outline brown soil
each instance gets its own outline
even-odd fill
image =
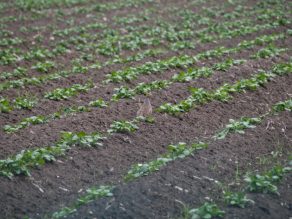
[[[281,196],[273,194],[244,193],[247,197],[255,201],[255,205],[247,204],[245,209],[228,207],[222,204],[223,189],[203,176],[205,176],[226,184],[228,189],[234,192],[244,189],[243,175],[250,171],[262,173],[268,170],[279,161],[282,167],[288,164],[284,161],[292,149],[291,143],[292,137],[291,112],[284,112],[268,117],[254,129],[246,130],[246,135],[232,134],[209,145],[207,149],[195,152],[194,156],[174,161],[156,172],[132,182],[124,183],[123,178],[134,163],[145,163],[153,160],[168,152],[167,145],[185,142],[189,145],[198,141],[207,141],[233,119],[239,120],[241,116],[256,117],[269,111],[275,103],[291,99],[292,89],[292,75],[278,76],[267,84],[253,91],[249,90],[244,94],[231,94],[234,98],[225,104],[215,100],[205,105],[199,105],[190,112],[172,116],[158,113],[152,114],[156,121],[153,125],[146,122],[137,123],[139,130],[132,133],[116,133],[102,142],[103,146],[96,148],[82,148],[77,146],[67,153],[67,159],[60,158],[55,162],[45,164],[38,169],[29,168],[33,177],[14,176],[12,181],[0,176],[0,186],[2,190],[0,197],[0,218],[23,218],[27,216],[34,218],[48,218],[62,206],[71,206],[79,198],[85,195],[85,188],[114,184],[117,188],[113,191],[114,197],[102,198],[79,208],[77,213],[67,216],[69,218],[178,218],[183,207],[182,203],[192,208],[201,207],[208,197],[227,213],[225,218],[288,218],[292,216],[291,174],[285,174],[287,180],[277,185]],[[99,132],[105,135],[113,121],[124,119],[129,121],[135,118],[137,108],[133,99],[122,99],[106,108],[90,107],[92,111],[56,119],[42,125],[32,125],[15,133],[4,133],[2,126],[19,124],[23,118],[38,115],[45,116],[66,107],[83,105],[87,107],[89,102],[100,98],[109,103],[115,87],[126,86],[132,88],[142,82],[149,83],[156,80],[170,80],[172,76],[187,69],[170,69],[161,74],[141,75],[130,83],[112,83],[102,87],[101,82],[105,79],[105,75],[128,66],[136,66],[146,62],[165,59],[182,54],[194,55],[218,47],[213,43],[197,44],[196,50],[186,50],[162,54],[155,58],[150,57],[137,62],[109,66],[99,70],[90,70],[85,74],[79,74],[35,86],[27,86],[23,89],[12,89],[1,92],[1,96],[12,100],[18,97],[17,91],[23,98],[26,91],[42,99],[32,110],[14,110],[7,114],[0,113],[0,159],[5,159],[25,150],[51,146],[60,139],[61,131],[85,132],[89,134]],[[164,90],[152,93],[151,103],[155,110],[165,102],[177,103],[186,98],[191,94],[187,87],[195,87],[214,90],[225,82],[232,84],[243,78],[248,78],[259,69],[269,70],[272,66],[281,62],[287,63],[292,55],[291,51],[269,59],[250,60],[249,56],[268,44],[234,54],[208,60],[199,61],[190,67],[211,66],[217,62],[229,59],[246,59],[247,63],[229,68],[226,72],[216,70],[210,78],[202,78],[186,83],[175,83]],[[97,84],[96,88],[81,93],[67,101],[59,102],[43,99],[43,93],[61,87],[66,88],[74,84],[88,84],[88,77]],[[251,40],[260,35],[285,33],[292,25],[263,30],[246,36],[240,36],[230,40],[218,40],[219,46],[234,47],[243,40]],[[268,156],[278,145],[282,148],[282,156],[271,160],[264,165],[259,165],[259,156]],[[72,59],[80,56],[81,51],[55,58],[69,69]],[[274,42],[276,47],[292,47],[292,37]],[[6,28],[16,33],[21,26],[28,25],[26,20],[17,25]],[[34,23],[28,26],[41,26],[54,22],[43,18],[39,24]],[[2,66],[1,71],[12,72],[16,66]],[[30,42],[18,46],[25,51],[31,46]],[[37,61],[20,62],[28,68]],[[29,71],[29,77],[40,75],[35,71]],[[235,181],[237,168],[234,161],[238,161],[238,180]],[[30,39],[37,33],[29,32],[26,39]],[[109,11],[110,17],[117,14],[118,10]],[[144,100],[144,95],[137,95],[135,100]],[[48,46],[49,40],[45,39],[40,45]],[[195,11],[199,8],[213,3],[190,8]],[[134,53],[130,51],[124,52],[123,57]],[[181,4],[174,2],[169,2],[168,6]],[[145,8],[152,7],[154,3],[148,3]],[[107,57],[100,57],[101,62],[106,61]],[[144,8],[134,8],[137,13]],[[18,17],[18,12],[8,14]],[[255,2],[242,4],[252,6]],[[43,194],[37,187],[44,189]],[[86,17],[82,13],[80,20]],[[184,189],[181,192],[176,186]],[[69,192],[59,189],[66,188]]]

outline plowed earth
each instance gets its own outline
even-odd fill
[[[254,205],[248,203],[244,209],[222,205],[223,191],[243,191],[246,185],[242,178],[247,172],[262,173],[269,170],[277,161],[282,166],[288,164],[284,161],[292,150],[292,124],[291,111],[268,116],[257,128],[246,130],[246,134],[230,134],[225,139],[212,142],[207,149],[195,151],[193,156],[171,162],[160,170],[131,182],[124,183],[124,177],[133,164],[150,162],[168,152],[168,145],[184,142],[188,145],[200,141],[207,142],[232,119],[239,120],[243,116],[251,118],[267,113],[276,103],[290,99],[292,92],[292,75],[281,76],[277,76],[267,84],[255,90],[248,90],[243,94],[231,94],[235,98],[225,103],[214,100],[185,113],[173,115],[153,113],[154,125],[143,121],[137,124],[140,129],[132,133],[115,133],[102,142],[104,146],[88,148],[75,147],[67,154],[67,158],[58,158],[56,162],[47,162],[38,169],[29,168],[32,177],[22,176],[14,176],[12,181],[0,176],[0,218],[48,218],[62,206],[71,206],[79,198],[85,195],[86,188],[112,184],[116,186],[111,197],[102,198],[78,208],[77,212],[66,217],[69,218],[178,218],[184,215],[181,211],[183,204],[191,209],[202,206],[206,201],[215,202],[221,210],[226,211],[226,218],[292,218],[292,207],[291,174],[286,174],[282,184],[277,184],[280,195],[244,192],[247,197],[255,201]],[[22,119],[37,115],[45,116],[71,106],[88,106],[89,102],[100,98],[109,103],[113,93],[113,89],[122,85],[131,88],[142,82],[149,83],[156,80],[170,80],[173,75],[187,70],[186,68],[165,70],[162,74],[139,75],[138,80],[134,80],[129,83],[111,83],[107,85],[101,85],[101,81],[106,79],[105,75],[128,66],[137,66],[148,61],[162,60],[176,55],[185,54],[193,56],[218,47],[213,43],[197,44],[196,49],[190,49],[173,52],[169,51],[154,58],[145,58],[140,61],[109,66],[99,70],[90,70],[85,74],[79,74],[35,86],[25,86],[25,88],[2,91],[0,95],[13,100],[19,95],[24,96],[26,91],[42,99],[31,111],[22,109],[0,114],[0,159],[5,159],[25,150],[51,146],[60,139],[61,132],[73,131],[77,133],[83,131],[87,133],[99,132],[106,136],[106,131],[113,122],[123,119],[129,121],[135,118],[137,109],[135,104],[139,98],[142,102],[146,96],[136,94],[136,100],[122,99],[106,108],[90,107],[92,111],[56,119],[44,124],[32,125],[15,133],[6,133],[1,129],[6,125],[14,125],[20,123]],[[287,63],[292,55],[291,50],[272,58],[249,60],[250,56],[268,44],[260,46],[255,45],[253,49],[197,62],[190,67],[210,67],[216,63],[229,59],[246,59],[247,63],[232,67],[225,71],[216,71],[208,78],[202,78],[186,83],[175,83],[167,88],[158,92],[152,92],[151,101],[154,110],[160,107],[164,102],[175,104],[191,95],[189,87],[203,88],[210,91],[222,86],[223,82],[232,84],[255,73],[259,69],[270,70],[272,66],[282,62]],[[57,102],[43,98],[43,93],[62,87],[67,88],[74,84],[84,84],[91,78],[96,87],[67,100]],[[27,51],[37,32],[18,33],[19,28],[23,26],[44,26],[51,23],[62,29],[68,27],[51,19],[41,19],[33,22],[25,21],[9,24],[7,29],[11,30],[20,38],[26,38],[29,42],[18,45],[22,50]],[[251,40],[261,35],[286,33],[287,29],[292,29],[292,25],[285,25],[226,40],[218,40],[218,45],[228,48],[235,47],[244,40]],[[114,15],[124,16],[128,13],[138,13],[142,8],[130,7],[124,11],[114,10],[105,13],[108,24]],[[69,54],[54,59],[69,68],[73,59],[79,57],[82,52],[73,51]],[[264,165],[259,165],[261,156],[267,157],[278,148],[281,148],[282,155],[276,159],[272,158]],[[285,47],[292,48],[292,37],[274,41],[275,46],[279,48]],[[46,31],[43,42],[35,44],[49,49],[50,33]],[[219,4],[217,1],[187,8],[196,11],[201,8]],[[1,72],[12,72],[15,66],[1,66]],[[19,66],[23,65],[29,68],[35,61],[20,61]],[[109,59],[97,54],[94,58],[102,63]],[[184,3],[167,1],[166,6],[178,6]],[[76,15],[77,22],[86,20],[85,14]],[[123,58],[139,51],[123,51]],[[28,71],[29,77],[40,76],[37,71]],[[256,0],[241,4],[245,6],[253,6]],[[144,9],[154,7],[154,3],[144,4]],[[18,17],[19,12],[13,11],[6,14]],[[163,12],[164,20],[169,21],[173,19],[166,16],[168,12]],[[154,21],[148,21],[141,24],[154,25]],[[124,25],[114,25],[110,28],[120,28]],[[219,186],[215,181],[223,183],[226,187]],[[164,9],[163,1],[157,9]],[[225,9],[232,12],[235,6]],[[165,49],[168,42],[162,45]],[[56,41],[63,38],[56,37]],[[65,16],[64,20],[70,19]]]

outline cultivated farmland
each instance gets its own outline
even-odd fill
[[[0,79],[0,218],[65,218],[186,218],[292,218],[292,124],[291,112],[292,106],[292,2],[282,0],[227,0],[142,0],[138,1],[72,0],[9,0],[0,3],[0,60],[1,64]],[[135,117],[149,92],[152,109],[151,116]]]

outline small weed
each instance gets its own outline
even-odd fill
[[[217,164],[216,164],[210,168],[210,171],[216,171]]]

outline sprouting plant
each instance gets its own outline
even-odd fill
[[[278,183],[283,179],[284,175],[284,173],[291,171],[292,171],[292,168],[290,167],[275,167],[277,166],[273,167],[271,171],[264,173],[262,175],[268,178],[269,178],[269,180],[273,183]]]
[[[38,62],[36,63],[32,66],[30,67],[33,69],[35,69],[42,72],[46,72],[50,69],[56,68],[55,62],[47,61],[44,63]]]
[[[11,110],[13,110],[13,108],[9,106],[9,100],[4,98],[5,97],[1,97],[0,100],[0,112],[5,113],[7,113]]]
[[[19,88],[23,88],[24,82],[20,80],[10,80],[7,84],[8,87]]]
[[[277,190],[279,189],[271,183],[269,176],[262,176],[257,174],[250,177],[247,177],[243,180],[245,181],[250,185],[246,187],[246,190],[253,192],[259,192],[268,193],[269,190],[278,194],[279,196],[279,194]]]
[[[272,113],[284,111],[291,111],[292,107],[292,97],[290,100],[283,102],[278,103],[274,105],[273,110],[270,112]]]
[[[281,63],[277,65],[273,65],[271,72],[272,72],[276,73],[280,75],[284,75],[284,74],[292,72],[292,64],[290,63],[286,64],[286,65],[282,63]]]
[[[0,78],[9,79],[13,76],[12,75],[11,73],[2,72],[1,76],[0,77]]]
[[[128,131],[135,132],[133,131],[140,129],[135,125],[134,125],[130,122],[126,122],[123,120],[119,121],[113,121],[114,124],[110,125],[111,129],[107,130],[107,131],[109,134],[113,132],[124,132]]]
[[[72,96],[77,94],[77,91],[74,89],[69,88],[71,89],[69,89],[60,88],[56,89],[51,92],[47,92],[43,93],[45,94],[44,98],[54,100],[61,101],[63,99],[67,99]]]
[[[93,58],[92,54],[90,54],[82,53],[80,57],[81,58],[84,60],[88,61],[92,61],[93,59]]]
[[[96,132],[90,135],[87,135],[87,134],[83,132],[80,132],[77,134],[78,138],[78,142],[82,147],[87,146],[89,147],[94,146],[102,146],[102,144],[97,141],[102,140],[106,139],[106,137],[103,137],[100,133]]]
[[[276,48],[272,42],[268,47],[265,48],[260,50],[256,53],[255,54],[250,56],[251,59],[263,58],[267,58],[272,57],[276,55],[280,55],[279,54],[284,52],[284,51],[288,50],[288,48],[284,48],[280,49]]]
[[[27,75],[27,69],[23,66],[21,67],[17,67],[19,68],[14,69],[12,75],[16,77],[28,76]]]
[[[183,158],[187,156],[191,156],[192,154],[190,150],[185,148],[186,144],[187,143],[181,142],[179,142],[177,146],[171,145],[168,146],[168,150],[169,149],[171,153],[169,154],[167,154],[163,157],[170,158],[173,160],[177,159],[178,158]]]
[[[244,129],[251,128],[255,128],[255,126],[249,124],[253,124],[260,123],[261,119],[253,118],[251,119],[243,117],[242,116],[241,121],[236,121],[232,119],[229,119],[229,122],[232,123],[225,126],[225,130],[221,131],[219,131],[217,135],[213,136],[214,140],[218,139],[222,139],[226,137],[227,134],[233,132],[242,134],[246,133],[242,130]]]
[[[160,105],[160,108],[156,109],[155,112],[163,112],[161,113],[165,112],[169,114],[174,115],[176,113],[182,114],[180,113],[182,113],[180,107],[179,109],[179,105],[178,104],[174,105],[171,105],[171,103],[163,103],[161,107]]]
[[[122,86],[119,88],[114,88],[115,93],[112,98],[111,101],[114,102],[119,101],[117,100],[123,98],[127,98],[136,99],[133,97],[137,94],[132,91],[134,90],[131,90],[127,87]]]
[[[224,204],[232,205],[234,206],[238,206],[242,208],[244,208],[244,206],[245,202],[249,202],[254,203],[254,201],[244,196],[242,192],[240,192],[233,194],[229,193],[225,193],[224,196]]]
[[[194,144],[190,146],[190,151],[192,152],[196,150],[201,150],[199,149],[207,148],[208,144],[209,143],[200,142],[198,143],[194,143]]]
[[[221,217],[225,216],[225,211],[220,211],[220,210],[216,204],[215,205],[211,205],[207,203],[206,203],[201,207],[200,207],[197,209],[192,209],[191,208],[190,213],[195,214],[192,217],[192,219],[202,218],[203,219],[210,219],[214,217]]]
[[[38,101],[37,100],[35,101],[30,101],[26,99],[24,99],[18,98],[14,100],[11,102],[17,105],[13,108],[20,109],[20,108],[27,109],[32,108],[35,104],[36,106]]]
[[[214,99],[215,99],[224,103],[227,103],[228,101],[228,99],[233,99],[233,97],[229,95],[228,91],[223,87],[219,87],[221,88],[217,88],[215,92],[211,91],[211,93]]]
[[[146,121],[150,123],[155,123],[155,119],[154,119],[150,117],[146,117]]]
[[[170,84],[172,84],[172,82],[165,80],[163,81],[155,81],[148,84],[147,85],[143,82],[138,84],[134,89],[136,92],[136,94],[146,94],[151,92],[149,91],[155,90],[153,91],[158,91],[160,89],[164,89],[168,87],[167,85]]]
[[[95,101],[91,101],[89,104],[90,106],[101,107],[106,107],[110,105],[109,103],[105,103],[102,99],[99,99]]]
[[[194,94],[189,97],[188,98],[189,101],[197,102],[202,104],[206,103],[207,100],[211,100],[212,99],[212,95],[207,91],[207,92],[202,88],[195,88],[189,87],[191,88],[187,88]]]

